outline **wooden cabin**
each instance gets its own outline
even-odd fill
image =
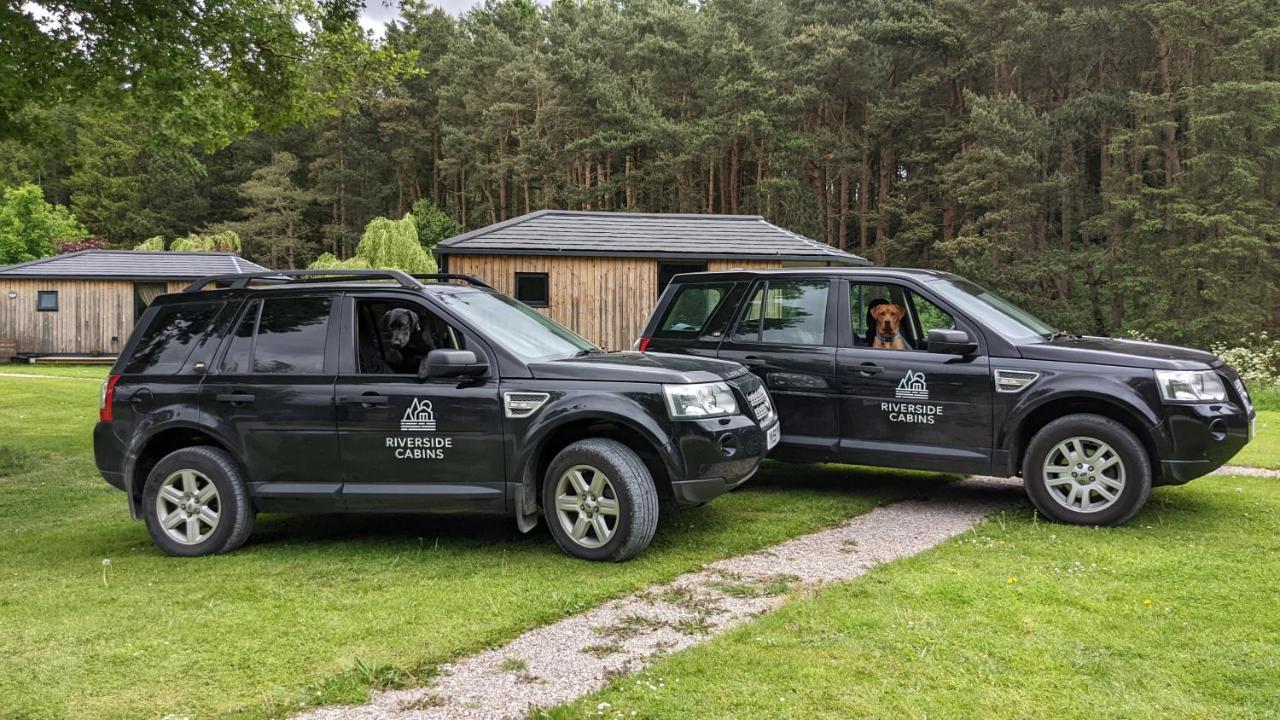
[[[0,268],[0,346],[12,347],[19,356],[114,357],[127,341],[135,322],[153,299],[161,294],[179,291],[196,278],[217,274],[260,272],[267,269],[228,253],[145,252],[121,250],[84,250]]]
[[[435,248],[442,272],[471,274],[542,312],[607,350],[627,349],[638,336],[661,291],[676,274],[713,270],[869,264],[867,260],[769,223],[759,216],[733,215],[655,214],[542,210],[450,238]]]

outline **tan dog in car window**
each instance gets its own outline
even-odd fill
[[[875,323],[875,336],[872,346],[875,348],[903,350],[907,348],[906,342],[900,332],[900,323],[905,314],[904,308],[898,304],[886,303],[875,307],[870,311]]]

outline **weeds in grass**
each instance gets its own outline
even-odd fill
[[[630,639],[646,632],[668,626],[663,621],[639,615],[631,615],[621,619],[617,625],[606,627],[597,628],[593,631],[602,636],[622,640]]]
[[[432,693],[427,695],[410,700],[400,704],[400,711],[421,711],[445,705],[445,700],[440,695]]]
[[[505,658],[499,666],[499,670],[503,672],[519,673],[525,671],[529,665],[525,660],[518,658]]]
[[[622,649],[619,645],[612,643],[597,643],[582,648],[583,652],[597,658],[602,658],[611,655],[621,653]]]
[[[7,445],[0,445],[0,477],[14,476],[26,470],[32,465],[34,458],[32,453],[22,446]]]

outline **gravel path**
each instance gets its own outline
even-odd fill
[[[1219,468],[1211,473],[1214,475],[1230,475],[1260,477],[1276,478],[1280,478],[1280,470],[1242,466],[1234,466],[1228,465]]]
[[[62,379],[85,380],[97,383],[101,383],[101,379],[73,376],[67,376],[43,374],[31,373],[8,373],[0,372],[0,378],[6,378],[25,379],[29,378],[42,379]]]
[[[428,720],[451,718],[519,719],[532,711],[568,702],[605,686],[613,676],[639,671],[653,656],[680,651],[780,606],[791,588],[855,579],[877,565],[919,553],[969,529],[988,514],[1022,496],[1020,481],[990,478],[971,478],[942,488],[931,498],[893,503],[857,517],[839,527],[793,539],[755,553],[714,562],[700,571],[523,634],[502,648],[477,654],[441,668],[441,674],[425,687],[379,693],[366,705],[317,708],[300,716],[300,720]]]

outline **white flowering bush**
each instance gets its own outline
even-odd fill
[[[1238,345],[1221,343],[1211,346],[1211,351],[1233,367],[1242,377],[1252,390],[1255,387],[1267,387],[1280,385],[1280,339],[1271,338],[1266,332],[1257,332],[1243,337],[1243,344]]]

